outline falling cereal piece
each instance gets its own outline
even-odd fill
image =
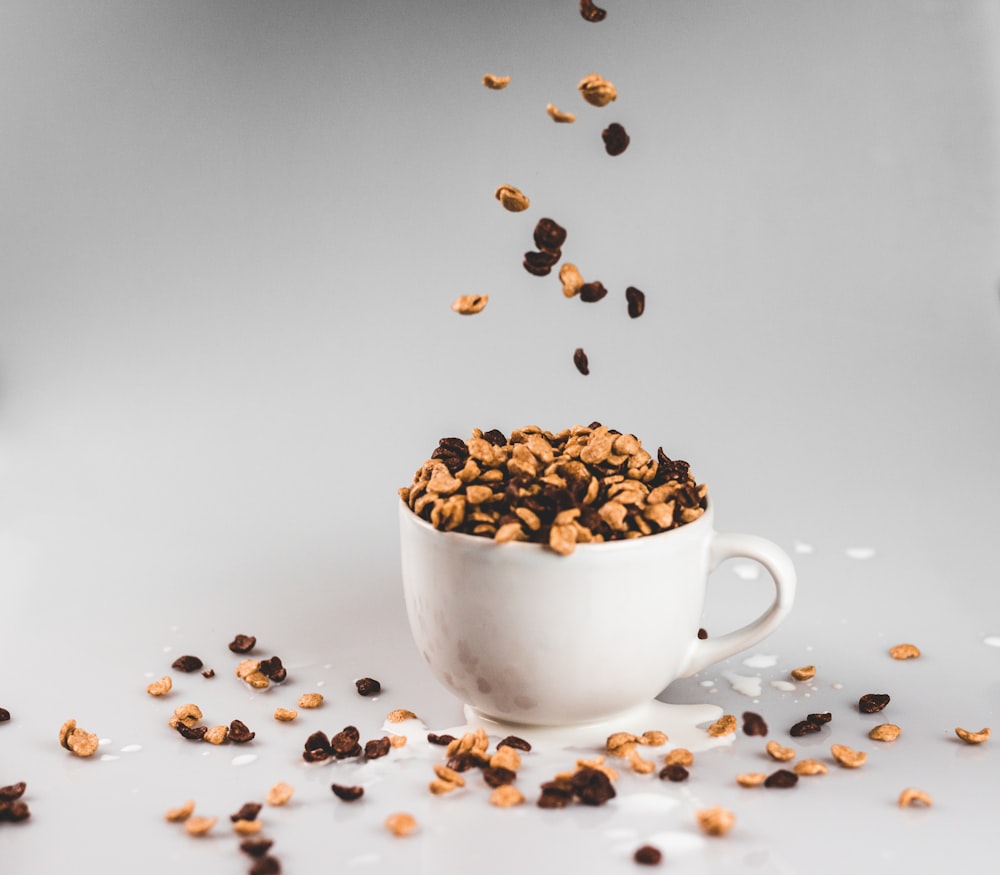
[[[462,295],[454,299],[451,305],[451,309],[455,312],[461,315],[472,315],[481,312],[486,306],[489,299],[489,295]]]
[[[491,90],[500,90],[505,89],[510,83],[511,79],[510,75],[500,76],[488,73],[483,75],[482,82],[485,87]]]
[[[494,193],[495,198],[500,201],[501,205],[510,212],[519,212],[527,209],[530,205],[530,200],[520,190],[513,186],[505,184],[499,186]]]
[[[593,106],[602,107],[617,99],[617,92],[614,84],[595,73],[590,73],[579,82],[577,87],[584,99]]]
[[[559,110],[554,104],[550,103],[546,107],[546,111],[552,120],[558,123],[572,123],[576,121],[576,115],[572,113]]]
[[[573,358],[574,364],[578,371],[583,375],[589,375],[589,360],[583,348],[577,348],[574,352]]]

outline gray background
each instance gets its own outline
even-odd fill
[[[995,2],[609,2],[606,22],[584,23],[574,2],[0,2],[0,17],[0,702],[15,718],[0,727],[0,785],[26,779],[32,820],[0,828],[4,872],[245,870],[226,827],[199,843],[163,823],[162,812],[190,797],[221,818],[280,779],[297,785],[296,803],[267,821],[286,871],[541,871],[547,864],[632,872],[631,848],[663,828],[691,841],[667,860],[672,871],[818,872],[879,861],[891,871],[953,871],[991,858],[997,744],[962,746],[951,729],[996,724],[1000,698],[1000,617],[995,548],[1000,480],[1000,159],[1000,6]],[[335,807],[328,771],[308,770],[297,758],[307,732],[355,723],[371,738],[390,708],[412,708],[433,728],[457,724],[461,707],[430,678],[410,640],[400,595],[395,494],[442,436],[535,423],[552,430],[596,419],[688,460],[713,495],[720,529],[761,533],[787,548],[800,571],[800,597],[788,623],[758,651],[778,657],[771,669],[732,664],[673,685],[663,698],[764,713],[777,739],[808,710],[833,710],[836,723],[801,749],[823,759],[831,740],[870,751],[865,768],[804,780],[790,793],[736,788],[734,773],[768,769],[756,738],[702,756],[688,786],[624,779],[617,809],[501,812],[477,798],[426,801],[428,766],[400,760],[357,808]],[[594,306],[564,299],[555,277],[532,278],[519,264],[541,215],[569,229],[564,256],[612,291]],[[187,700],[256,725],[256,762],[234,769],[234,750],[182,743],[164,724],[171,707]],[[289,663],[296,692],[251,697],[232,678],[227,642],[240,630]],[[768,583],[724,568],[715,576],[705,626],[722,631],[746,620],[768,600]],[[853,704],[863,692],[889,692],[902,739],[876,750]],[[178,676],[170,702],[151,701],[142,690],[187,651],[218,667],[216,680]],[[726,839],[700,845],[688,812],[700,803],[731,806],[739,825]],[[70,716],[105,739],[103,760],[76,760],[57,747],[57,728]],[[331,695],[322,715],[278,726],[269,711],[322,682]],[[407,842],[390,841],[379,824],[392,808],[419,808],[423,830]],[[620,98],[601,110],[583,103],[574,86],[592,70],[613,81]],[[769,684],[805,662],[820,668],[810,690],[783,693]],[[520,186],[533,201],[527,213],[507,214],[491,196],[501,182]],[[618,159],[604,155],[599,133],[611,120],[625,124],[633,143]],[[895,796],[911,784],[933,794],[933,809],[898,811]],[[448,305],[465,292],[491,296],[483,314],[462,319]],[[763,677],[757,703],[729,687],[722,670]],[[627,789],[677,806],[662,815],[628,806]],[[378,676],[387,688],[375,703],[355,696],[352,680]],[[910,639],[925,651],[917,662],[892,662],[886,648]],[[646,315],[627,318],[624,286],[646,291]],[[548,101],[579,115],[575,125],[554,125],[543,110]],[[507,91],[484,90],[483,72],[512,75]],[[591,376],[574,371],[575,347],[588,350]]]

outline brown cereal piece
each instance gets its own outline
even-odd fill
[[[11,717],[11,713],[8,709],[0,707],[0,723],[4,723],[10,721]]]
[[[502,746],[497,748],[496,752],[490,757],[489,766],[493,768],[502,768],[511,770],[516,772],[521,766],[521,759],[517,750],[510,746]]]
[[[892,658],[898,660],[904,660],[918,658],[922,655],[918,647],[910,643],[901,643],[890,648],[889,653]]]
[[[932,803],[931,797],[924,791],[910,787],[903,790],[898,797],[898,806],[901,808],[910,807],[914,805],[921,805],[925,807],[931,807]]]
[[[76,729],[76,722],[74,719],[70,719],[62,725],[59,731],[59,741],[61,746],[70,751],[70,749],[68,742],[69,735]]]
[[[531,744],[527,741],[517,736],[509,735],[497,743],[497,749],[508,746],[522,752],[530,752],[532,748]]]
[[[562,290],[565,297],[571,298],[577,295],[584,284],[584,280],[579,270],[575,264],[568,262],[564,262],[559,271],[559,279],[562,285]]]
[[[979,744],[983,743],[989,739],[991,732],[990,727],[985,727],[976,733],[956,726],[955,732],[958,737],[965,742],[971,744]]]
[[[725,714],[707,728],[707,733],[713,737],[722,737],[735,732],[737,725],[737,720],[735,716],[730,714]]]
[[[78,727],[74,727],[69,733],[66,740],[66,746],[74,755],[85,758],[91,756],[98,750],[99,744],[99,739],[97,735],[83,730]]]
[[[159,680],[151,683],[147,686],[146,691],[150,696],[158,697],[166,695],[172,688],[172,679],[168,676],[164,676]]]
[[[665,765],[659,773],[659,779],[666,780],[673,782],[679,782],[687,780],[689,776],[689,772],[686,767],[678,763]]]
[[[361,798],[364,794],[364,788],[361,786],[352,786],[333,784],[331,786],[332,792],[341,800],[347,802],[354,802]]]
[[[394,723],[399,723],[413,719],[418,719],[415,713],[406,709],[395,709],[388,714],[386,718],[387,722]]]
[[[383,736],[379,738],[370,740],[364,745],[364,755],[367,760],[373,760],[388,755],[392,748],[391,742],[388,736]]]
[[[251,731],[242,721],[235,719],[229,724],[228,740],[237,744],[242,744],[251,741],[255,736],[255,732]]]
[[[790,674],[792,678],[798,681],[804,681],[812,679],[816,673],[816,667],[813,665],[807,665],[790,670]]]
[[[898,725],[888,723],[886,724],[880,724],[874,727],[869,731],[868,736],[870,739],[884,742],[891,742],[896,740],[902,732]]]
[[[677,764],[686,767],[690,767],[694,761],[694,757],[692,752],[685,748],[675,748],[667,753],[665,757],[665,764],[670,765]]]
[[[388,816],[384,822],[385,827],[394,835],[400,837],[404,837],[411,834],[416,830],[418,825],[416,820],[411,814],[403,812],[398,812]]]
[[[248,872],[248,875],[278,875],[281,871],[281,867],[280,863],[276,857],[269,855],[265,855],[255,859]]]
[[[612,83],[596,73],[591,73],[586,76],[578,83],[577,87],[584,100],[596,107],[602,107],[617,99],[617,91]]]
[[[174,710],[173,715],[179,723],[189,728],[195,726],[204,716],[200,708],[195,704],[190,703],[178,706]]]
[[[508,75],[497,75],[488,73],[483,75],[482,82],[485,87],[491,90],[504,90],[510,83],[512,78]]]
[[[241,661],[236,668],[235,672],[238,677],[244,680],[252,674],[259,671],[260,661],[256,659],[248,658]]]
[[[858,703],[858,708],[861,713],[876,713],[881,711],[887,706],[890,701],[890,696],[887,694],[880,694],[870,693],[860,696]]]
[[[241,654],[248,653],[256,646],[257,640],[255,636],[240,633],[235,635],[233,640],[228,644],[228,648],[231,652]]]
[[[207,669],[201,672],[202,676],[208,679],[215,678],[215,669]]]
[[[188,673],[201,670],[204,666],[203,662],[199,657],[192,655],[183,655],[174,660],[171,667],[178,671]]]
[[[189,835],[198,837],[206,835],[217,823],[217,817],[195,816],[191,815],[185,821],[185,830]]]
[[[581,300],[586,303],[595,303],[607,296],[608,292],[607,288],[600,281],[585,282],[579,289],[579,296]]]
[[[218,725],[210,728],[206,730],[203,736],[203,740],[214,745],[220,745],[226,742],[229,737],[229,727],[222,725]]]
[[[196,805],[193,800],[188,800],[180,806],[168,810],[165,814],[165,819],[170,822],[182,822],[187,820],[192,814]]]
[[[764,786],[768,788],[772,788],[787,789],[796,786],[798,780],[798,776],[795,772],[785,769],[779,769],[771,774],[765,779]]]
[[[255,835],[261,831],[263,827],[263,823],[257,819],[251,820],[239,819],[233,822],[233,831],[239,835],[246,836]]]
[[[507,768],[486,766],[482,770],[482,775],[485,783],[491,787],[496,787],[507,784],[513,783],[517,777],[517,773]]]
[[[739,785],[745,787],[753,787],[763,785],[767,777],[766,773],[758,772],[752,772],[750,773],[743,773],[736,776],[736,780]]]
[[[299,714],[296,710],[279,707],[275,709],[273,716],[275,720],[282,722],[289,722],[295,720]]]
[[[315,709],[321,706],[324,701],[323,695],[316,692],[309,692],[301,695],[298,700],[297,707],[304,709]]]
[[[864,764],[867,759],[867,754],[862,751],[855,751],[846,746],[838,744],[831,745],[831,752],[834,758],[838,763],[847,768],[857,768]]]
[[[577,799],[585,805],[596,806],[602,805],[617,795],[611,780],[605,771],[587,767],[577,769],[570,780],[570,784]]]
[[[479,313],[485,308],[489,300],[489,296],[484,294],[468,294],[466,295],[461,295],[454,299],[451,304],[451,309],[455,312],[461,315],[471,315]]]
[[[695,813],[698,825],[703,832],[710,836],[720,837],[726,835],[735,823],[735,815],[730,811],[720,806],[714,806],[710,808],[697,810]]]
[[[563,111],[559,109],[552,103],[548,103],[546,107],[546,112],[553,121],[557,123],[572,123],[576,121],[576,115],[572,113]]]
[[[234,822],[241,820],[252,821],[256,819],[262,808],[262,804],[255,802],[248,802],[243,804],[239,810],[230,816],[230,820]]]
[[[239,846],[241,851],[253,858],[260,858],[264,857],[273,845],[273,840],[264,838],[251,838],[241,842]]]
[[[12,802],[21,798],[24,794],[27,787],[26,782],[22,781],[10,785],[0,786],[0,802]]]
[[[267,689],[270,685],[271,681],[266,675],[259,671],[255,671],[243,679],[249,686],[255,689]]]
[[[625,152],[630,143],[630,138],[624,127],[620,123],[614,122],[603,130],[601,135],[604,143],[606,152],[609,156],[616,157]]]
[[[829,773],[826,765],[818,760],[814,759],[804,759],[796,763],[793,770],[796,775],[805,776],[810,776]]]
[[[502,184],[494,191],[494,196],[506,210],[513,212],[519,212],[527,209],[530,205],[530,200],[524,193],[515,187],[507,184]]]
[[[498,786],[493,789],[489,797],[489,803],[497,807],[503,808],[516,806],[522,804],[526,799],[519,789],[509,783],[505,783]]]
[[[782,762],[786,762],[794,759],[796,755],[796,751],[791,748],[786,748],[781,745],[776,740],[771,740],[765,745],[765,749],[768,755],[773,759]]]

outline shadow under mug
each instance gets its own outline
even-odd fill
[[[524,542],[496,543],[490,538],[436,530],[400,501],[401,564],[405,601],[413,638],[436,678],[480,716],[493,722],[538,726],[570,726],[612,719],[654,699],[675,679],[687,676],[750,647],[767,637],[788,614],[794,598],[796,575],[790,557],[774,543],[754,535],[716,533],[711,503],[699,519],[666,532],[625,540],[580,545],[566,557],[540,544]],[[772,603],[758,618],[733,632],[703,640],[698,637],[709,575],[723,561],[737,556],[757,561],[769,572],[776,590]]]

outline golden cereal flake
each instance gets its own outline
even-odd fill
[[[667,753],[665,757],[665,765],[681,765],[685,767],[690,767],[694,761],[694,757],[692,752],[685,748],[675,748]]]
[[[489,799],[490,804],[500,808],[511,807],[522,804],[525,800],[523,794],[513,784],[506,784],[496,787],[491,793]]]
[[[290,785],[284,782],[278,782],[270,788],[266,797],[267,803],[272,806],[282,806],[288,803],[291,799],[295,789]]]
[[[815,759],[804,759],[796,763],[793,769],[794,773],[801,776],[809,776],[829,773],[825,764]]]
[[[146,691],[150,696],[159,697],[167,694],[172,688],[172,679],[168,676],[164,676],[160,680],[152,682],[147,686]]]
[[[980,744],[989,739],[991,732],[990,727],[985,727],[978,732],[973,732],[956,726],[955,732],[958,737],[967,743],[972,744]]]
[[[494,191],[494,196],[506,210],[513,212],[519,212],[527,209],[530,205],[530,199],[524,193],[514,186],[503,184]]]
[[[552,103],[548,103],[546,107],[546,112],[555,123],[572,123],[576,121],[576,115],[572,113],[563,111],[559,109]]]
[[[298,713],[296,710],[279,707],[274,710],[274,719],[281,722],[289,722],[294,720],[298,717]]]
[[[466,295],[461,295],[454,299],[451,304],[451,309],[455,312],[461,315],[471,315],[479,313],[485,308],[489,300],[489,296],[484,294],[468,294]]]
[[[67,738],[67,745],[69,750],[75,755],[81,757],[90,757],[98,750],[99,744],[99,739],[97,735],[92,733],[87,732],[77,727],[70,732]]]
[[[793,679],[800,681],[810,680],[816,675],[816,668],[813,664],[792,669],[790,673]]]
[[[208,833],[214,827],[217,822],[217,817],[191,816],[185,820],[185,829],[188,834],[194,836],[202,836]]]
[[[387,715],[386,720],[391,723],[398,723],[413,719],[418,719],[415,713],[406,709],[395,709]]]
[[[695,812],[698,825],[703,832],[711,836],[722,836],[729,832],[735,821],[735,815],[730,811],[720,806],[716,806],[706,809],[700,809]]]
[[[617,99],[617,92],[615,87],[612,83],[596,73],[590,73],[579,82],[577,87],[583,99],[594,106],[602,107]]]
[[[322,694],[315,692],[309,692],[301,695],[298,701],[298,707],[304,709],[315,709],[322,705],[324,698]]]
[[[257,834],[262,830],[263,826],[262,821],[256,820],[239,819],[233,822],[233,831],[239,835],[246,836]]]
[[[229,732],[229,727],[225,725],[219,725],[207,729],[202,740],[214,745],[220,745],[224,743],[228,740]]]
[[[902,643],[892,647],[889,652],[892,658],[898,660],[903,660],[917,658],[921,657],[921,652],[918,647],[910,643]]]
[[[743,773],[736,776],[736,780],[739,785],[745,787],[754,787],[763,785],[767,777],[766,773],[758,772],[752,772],[750,773]]]
[[[195,801],[189,800],[180,806],[168,810],[165,814],[165,819],[170,822],[182,822],[187,820],[193,812],[195,807]]]
[[[384,822],[385,827],[396,836],[401,837],[407,836],[416,830],[418,825],[416,820],[411,814],[404,812],[397,812],[388,816]]]
[[[713,737],[722,737],[735,732],[737,725],[737,720],[735,716],[730,714],[725,714],[707,728],[708,734]]]
[[[768,755],[773,759],[778,761],[785,762],[792,760],[796,755],[796,751],[791,748],[785,748],[778,741],[772,740],[765,745],[765,749]]]
[[[896,740],[902,732],[898,725],[888,724],[880,724],[874,727],[869,731],[868,736],[870,739],[884,742],[891,742]]]
[[[835,760],[843,766],[849,768],[858,768],[866,762],[867,758],[867,754],[861,751],[855,751],[846,746],[838,744],[831,745],[831,752]]]
[[[483,75],[482,82],[485,87],[491,90],[500,90],[504,89],[510,84],[511,78],[509,75],[497,75],[489,73]]]
[[[918,804],[929,808],[932,804],[932,799],[926,792],[919,789],[910,787],[903,790],[898,799],[898,805],[900,808],[909,807]]]

